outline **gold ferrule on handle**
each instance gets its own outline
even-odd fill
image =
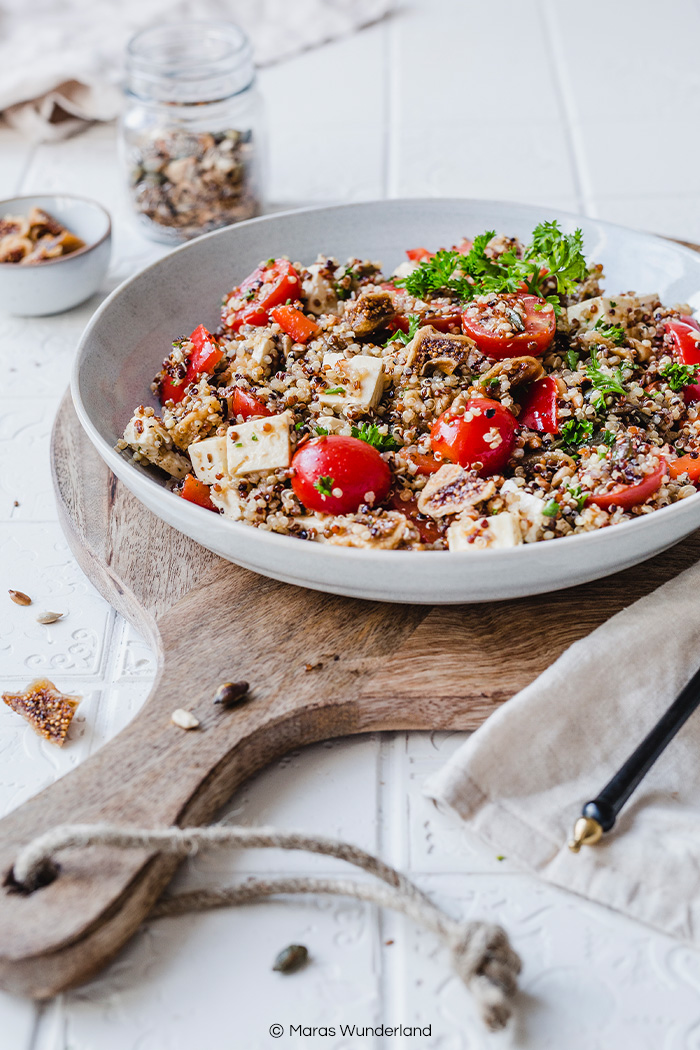
[[[575,822],[573,833],[573,837],[568,844],[570,850],[575,853],[579,852],[582,845],[594,845],[600,840],[603,834],[603,830],[601,825],[597,820],[587,817],[581,817]]]

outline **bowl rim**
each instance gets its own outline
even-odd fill
[[[440,197],[407,197],[369,200],[294,208],[259,216],[206,233],[184,243],[143,267],[118,285],[102,303],[90,319],[80,338],[72,369],[70,387],[74,407],[82,425],[105,462],[118,477],[127,472],[131,482],[123,481],[142,503],[147,504],[137,491],[142,485],[159,500],[164,499],[175,515],[182,517],[189,523],[193,532],[200,532],[197,526],[210,511],[184,500],[162,484],[146,469],[137,468],[101,435],[84,405],[80,391],[81,367],[90,335],[119,294],[170,258],[210,239],[230,235],[232,230],[286,217],[358,208],[363,206],[420,205],[437,202],[456,205],[473,204],[541,211],[547,207],[523,202],[476,198]],[[632,528],[635,535],[658,526],[662,520],[686,515],[691,508],[700,508],[699,490],[693,495],[633,519],[608,527],[556,538],[555,542],[522,543],[512,548],[479,550],[479,559],[520,562],[525,558],[535,559],[554,546],[561,552],[574,543],[577,549],[607,544],[612,534],[619,537],[619,544]],[[356,561],[385,563],[389,558],[393,566],[404,562],[408,565],[439,555],[448,555],[466,564],[465,559],[474,560],[474,551],[399,551],[344,547],[327,544],[310,544],[318,549],[319,558],[352,562]],[[272,543],[278,550],[299,550],[300,538],[261,529],[217,515],[214,527],[225,529],[231,536],[254,538],[261,549]],[[607,228],[633,234],[672,246],[675,251],[699,264],[700,255],[682,243],[670,238],[552,206],[558,217],[592,221]],[[694,528],[700,527],[700,513]]]
[[[105,206],[91,198],[69,193],[58,193],[44,194],[38,193],[34,194],[13,196],[0,200],[0,221],[3,217],[1,213],[4,206],[14,201],[35,201],[40,198],[51,199],[64,198],[92,206],[102,212],[107,222],[106,230],[97,240],[73,252],[51,259],[43,260],[35,265],[43,270],[47,266],[62,263],[86,254],[98,247],[112,235],[112,222],[110,213]],[[16,270],[19,264],[12,262],[0,262],[0,268],[8,267]]]

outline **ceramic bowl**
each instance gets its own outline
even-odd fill
[[[287,254],[293,259],[311,263],[321,251],[343,260],[351,256],[382,260],[387,273],[403,259],[405,248],[418,245],[435,248],[491,228],[527,239],[537,222],[555,217],[566,231],[582,226],[588,258],[605,263],[607,291],[658,292],[665,302],[687,301],[700,306],[700,255],[660,238],[547,208],[493,202],[443,199],[373,202],[277,214],[226,228],[188,243],[124,283],[100,307],[82,337],[72,379],[73,398],[82,423],[103,459],[142,503],[162,519],[226,559],[267,576],[314,589],[382,601],[449,604],[507,599],[559,589],[614,573],[662,551],[700,526],[700,493],[633,521],[594,532],[512,548],[470,552],[415,552],[362,550],[334,547],[282,536],[237,523],[198,507],[168,491],[158,473],[136,465],[113,449],[136,405],[154,403],[148,387],[172,341],[197,325],[217,326],[220,298],[266,257]]]
[[[101,205],[88,199],[63,195],[39,195],[10,198],[0,201],[0,218],[6,215],[26,215],[34,205],[42,208],[85,242],[85,247],[65,256],[26,266],[15,263],[0,263],[0,311],[19,316],[39,316],[64,312],[83,302],[98,290],[107,271],[111,250],[111,222],[109,214]]]

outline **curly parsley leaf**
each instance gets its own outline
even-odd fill
[[[581,484],[568,485],[568,492],[575,501],[579,512],[585,504],[588,497],[588,493],[583,493]]]
[[[623,326],[607,323],[602,316],[595,323],[594,328],[600,335],[619,346],[625,341],[626,334]]]
[[[592,421],[572,419],[563,424],[561,428],[562,447],[567,448],[577,448],[588,441],[592,436],[594,427]]]
[[[623,384],[623,376],[621,368],[616,368],[612,371],[602,369],[598,360],[596,347],[592,347],[590,361],[586,369],[586,376],[592,384],[595,392],[591,400],[595,407],[599,410],[605,406],[605,395],[620,395],[625,396],[627,392]]]
[[[325,498],[331,496],[334,485],[334,479],[329,476],[320,476],[315,482],[313,487]]]
[[[335,386],[325,389],[324,393],[328,395],[345,395],[345,388],[341,386]]]
[[[391,434],[382,434],[376,424],[370,424],[363,422],[360,427],[352,426],[351,431],[351,436],[367,443],[382,452],[394,451],[401,447]]]
[[[686,386],[695,383],[700,369],[700,365],[684,365],[672,363],[665,366],[659,373],[668,383],[672,391],[679,392]]]
[[[547,517],[556,517],[560,510],[560,504],[556,500],[552,499],[546,505],[542,510],[542,514]]]
[[[393,333],[384,345],[386,347],[395,341],[403,345],[407,345],[413,338],[421,325],[421,318],[416,314],[409,314],[409,324],[407,333],[400,330]]]
[[[420,299],[439,292],[456,295],[464,301],[480,294],[514,293],[524,288],[528,293],[544,298],[560,311],[559,296],[570,293],[588,272],[583,252],[582,232],[579,228],[572,234],[564,234],[555,221],[540,223],[533,232],[531,242],[520,256],[514,247],[493,258],[487,252],[488,245],[495,235],[495,231],[487,231],[476,237],[469,252],[464,254],[456,250],[440,250],[431,258],[425,260],[409,275],[395,283]],[[556,283],[557,295],[543,296],[544,283],[553,279]]]

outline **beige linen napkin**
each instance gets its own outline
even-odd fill
[[[395,0],[39,0],[0,0],[0,110],[7,121],[33,139],[47,140],[64,137],[85,126],[85,121],[114,119],[121,107],[120,81],[126,44],[136,31],[162,21],[221,19],[237,22],[251,37],[257,65],[265,65],[350,33],[385,16],[394,6]]]
[[[547,671],[497,711],[426,785],[427,794],[453,810],[499,854],[553,883],[618,910],[680,938],[700,945],[700,710],[694,713],[626,804],[612,832],[599,844],[572,855],[566,845],[583,803],[595,797],[700,666],[700,563],[635,603],[568,649]]]

